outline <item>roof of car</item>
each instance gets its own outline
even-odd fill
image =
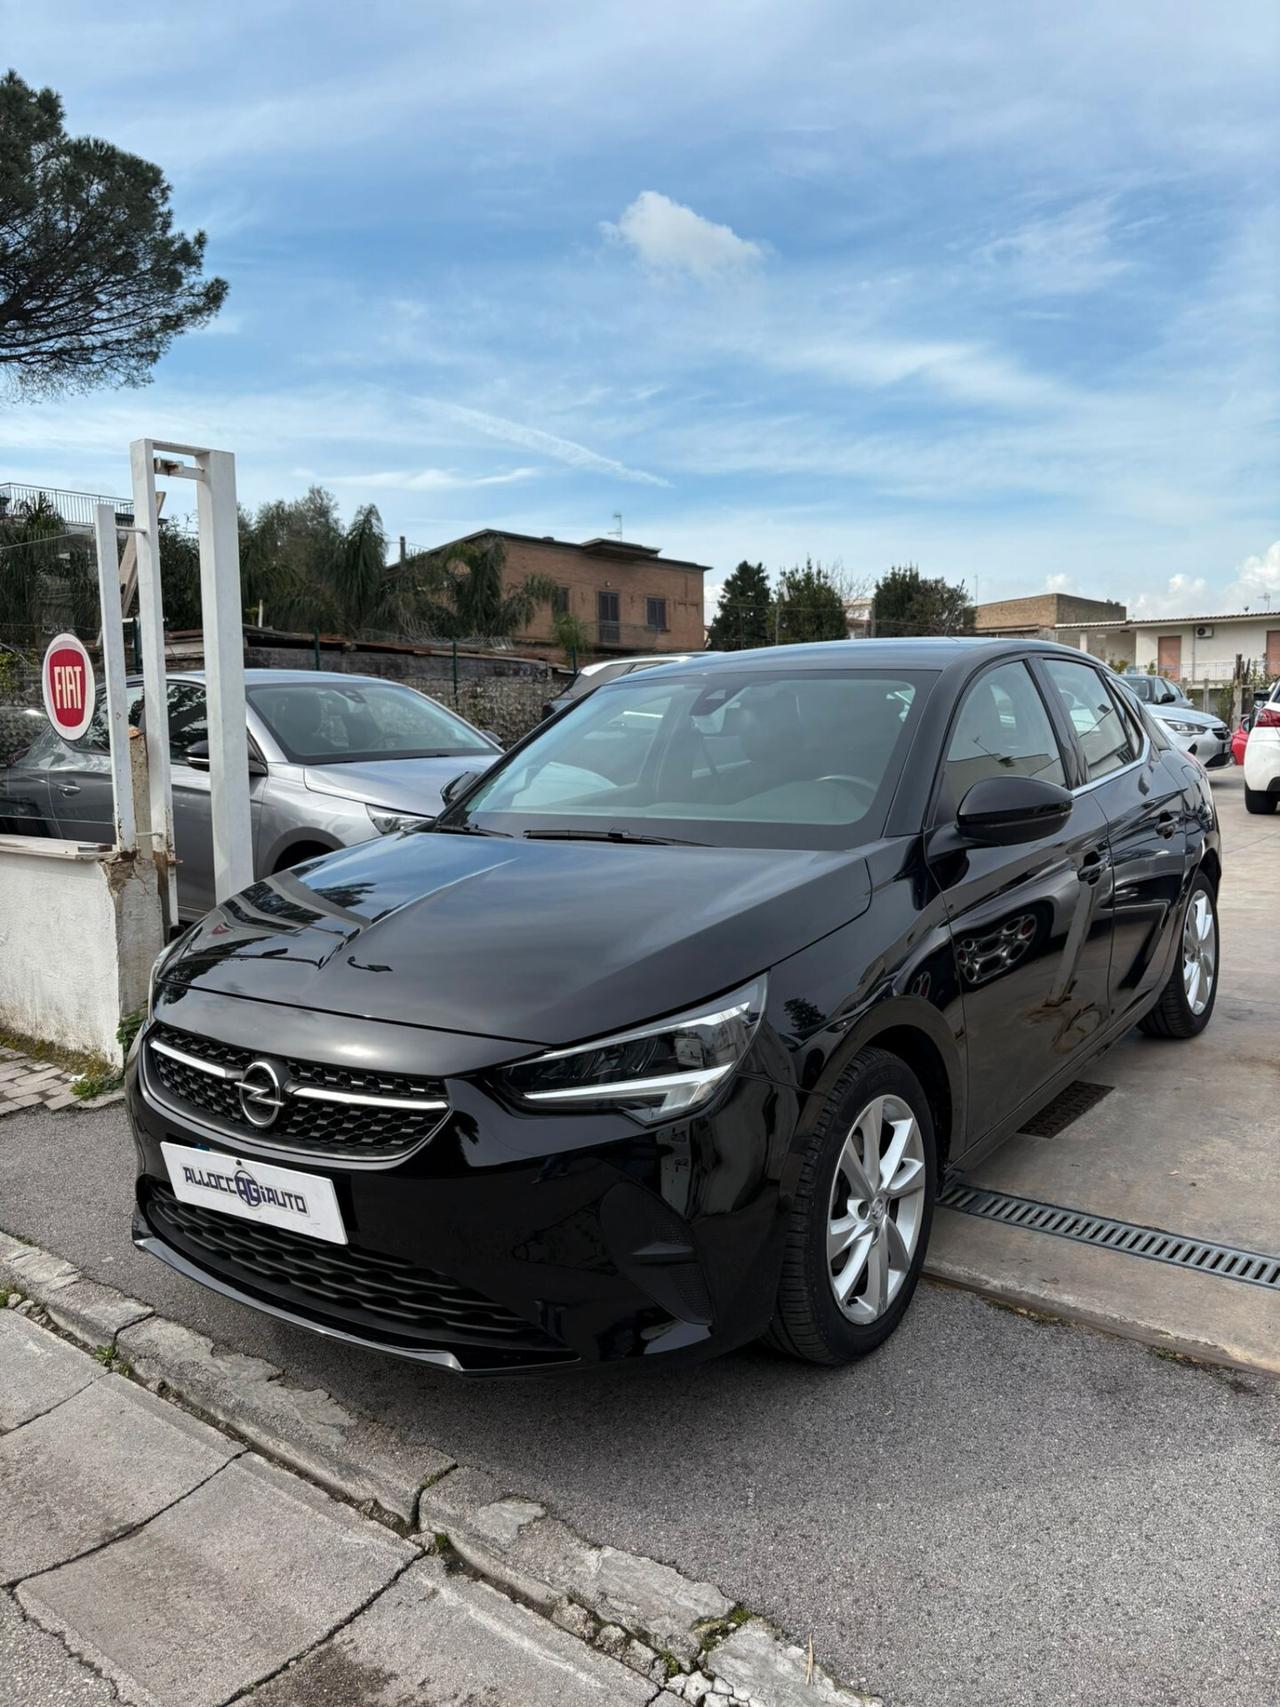
[[[1009,637],[1002,638],[961,636],[917,637],[883,639],[858,639],[756,648],[739,651],[695,653],[678,662],[657,666],[653,673],[674,674],[683,671],[726,670],[740,673],[744,670],[775,670],[781,667],[835,667],[859,665],[868,668],[919,668],[941,670],[959,661],[1036,652],[1077,660],[1087,657],[1077,649],[1049,642]]]
[[[318,671],[310,669],[283,669],[252,667],[244,669],[244,678],[247,685],[292,683],[309,683],[340,684],[389,682],[394,686],[412,686],[392,678],[339,671]],[[206,673],[203,669],[166,671],[166,679],[185,681],[204,681]],[[141,676],[136,673],[130,679],[142,680]]]

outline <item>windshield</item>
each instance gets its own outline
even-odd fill
[[[598,691],[523,748],[439,823],[442,829],[465,827],[512,835],[655,839],[720,845],[832,848],[851,846],[879,833],[930,674],[863,670],[734,672],[718,669],[694,675],[628,676]]]
[[[316,765],[380,759],[491,754],[496,748],[486,737],[436,702],[410,688],[393,683],[353,680],[350,684],[330,681],[248,685],[246,692],[251,705],[291,761]]]

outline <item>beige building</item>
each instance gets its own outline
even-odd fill
[[[1050,636],[1064,644],[1085,650],[1109,663],[1153,672],[1184,684],[1211,687],[1224,685],[1232,681],[1236,658],[1240,657],[1246,674],[1272,681],[1280,676],[1280,614],[1263,611],[1180,617],[1129,618],[1119,622],[1081,622],[1059,625]]]
[[[661,557],[660,549],[605,536],[580,543],[487,528],[447,543],[453,545],[500,539],[505,549],[504,582],[515,587],[534,574],[548,577],[558,588],[555,608],[541,607],[528,629],[513,637],[524,647],[559,647],[553,630],[556,611],[567,611],[585,626],[593,653],[677,652],[703,650],[705,643],[703,583],[708,567],[687,561]]]

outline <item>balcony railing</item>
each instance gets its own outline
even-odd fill
[[[119,522],[130,525],[134,516],[132,499],[103,496],[87,493],[8,482],[0,484],[0,514],[11,513],[20,505],[27,503],[33,504],[42,499],[55,508],[64,521],[75,527],[93,528],[96,505],[110,504]]]

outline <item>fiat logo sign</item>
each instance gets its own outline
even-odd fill
[[[75,635],[63,632],[50,641],[44,655],[41,680],[45,710],[50,722],[59,735],[69,741],[78,740],[87,731],[94,712],[94,675],[92,663],[85,647]]]

